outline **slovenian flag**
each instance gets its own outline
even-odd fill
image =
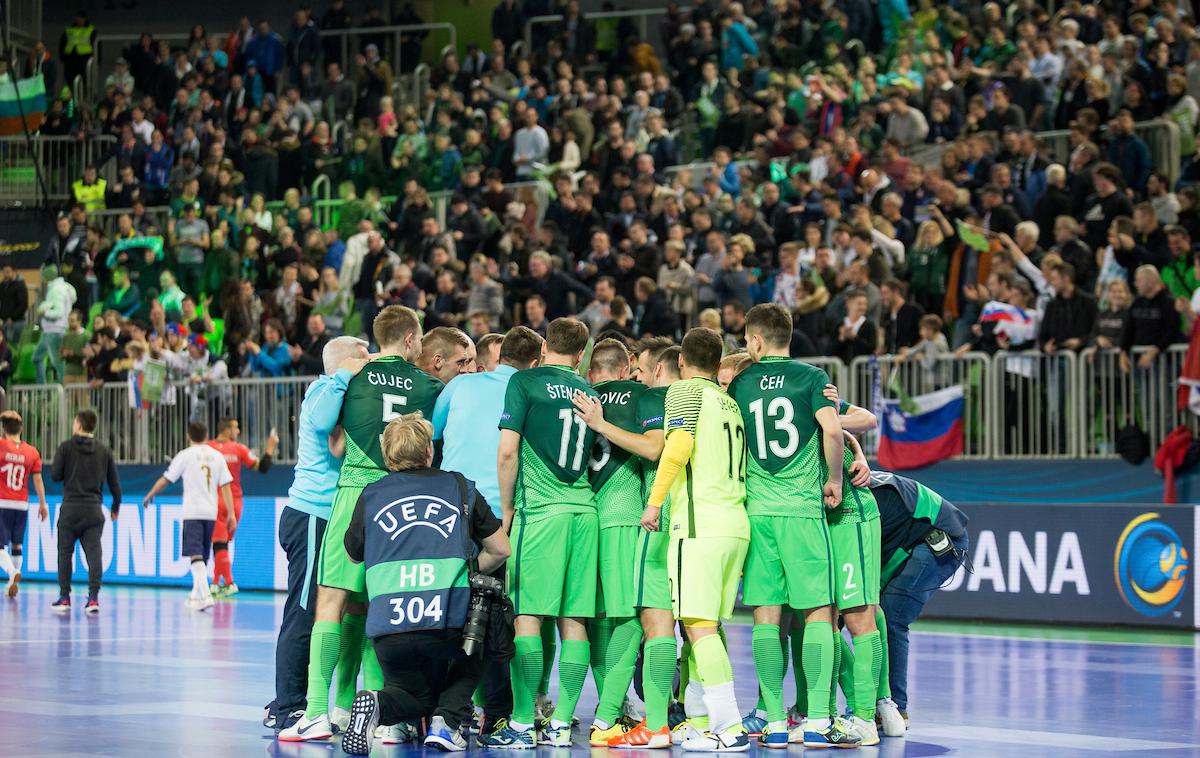
[[[0,77],[0,135],[15,135],[22,134],[26,127],[30,132],[36,132],[42,124],[47,106],[47,97],[43,76],[39,73],[34,76],[14,81],[11,77],[7,75]],[[21,125],[23,113],[25,126]]]
[[[964,442],[964,392],[961,384],[938,391],[909,398],[912,407],[898,399],[882,400],[880,436],[877,457],[881,466],[887,469],[902,470],[922,467],[962,453]]]

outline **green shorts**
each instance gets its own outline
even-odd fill
[[[594,513],[559,513],[530,522],[519,511],[514,520],[511,536],[513,555],[510,561],[510,593],[516,615],[590,618],[596,615],[596,600],[598,561],[598,516]]]
[[[731,537],[696,537],[670,540],[668,554],[668,573],[671,586],[674,616],[678,619],[692,619],[718,621],[732,617],[749,540]]]
[[[645,531],[639,526],[616,526],[599,529],[599,596],[597,606],[597,615],[601,612],[612,619],[636,616],[634,572],[639,534]]]
[[[669,536],[663,532],[647,532],[641,529],[637,540],[634,570],[635,608],[644,608],[672,610],[672,598],[667,566]]]
[[[830,524],[829,529],[834,555],[836,606],[841,610],[879,603],[880,593],[880,519],[876,518],[865,522],[844,524]]]
[[[824,518],[801,518],[785,516],[749,516],[751,537],[746,560],[742,602],[750,606],[789,606],[799,611],[833,605],[833,549],[828,525]]]
[[[344,544],[345,535],[349,527],[359,496],[365,487],[339,486],[336,491],[323,541],[318,572],[318,584],[347,591],[357,596],[353,600],[365,600],[365,568],[363,563],[355,563],[349,559]]]

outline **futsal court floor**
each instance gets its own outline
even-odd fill
[[[0,598],[0,755],[45,758],[123,756],[336,758],[343,754],[335,743],[284,744],[275,742],[261,725],[262,707],[272,698],[275,630],[282,608],[282,595],[246,592],[204,614],[184,608],[185,589],[105,588],[99,617],[85,616],[79,606],[63,617],[49,611],[56,587],[29,582],[15,601]],[[1086,630],[925,622],[912,635],[909,683],[912,729],[906,739],[884,739],[880,746],[838,755],[893,758],[902,756],[1039,757],[1144,755],[1165,758],[1200,755],[1200,704],[1197,690],[1200,655],[1196,634],[1162,632]],[[756,699],[749,626],[734,624],[728,630],[739,703],[745,710]],[[372,755],[406,757],[429,751],[409,746],[378,747]],[[539,754],[587,753],[586,732],[578,730],[574,750],[539,748]],[[590,677],[577,713],[590,716],[596,700]],[[654,758],[659,751],[624,751],[631,758]],[[793,692],[790,672],[785,692]]]

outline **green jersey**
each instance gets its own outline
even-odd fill
[[[665,400],[665,427],[667,436],[679,431],[688,431],[694,439],[691,458],[671,485],[670,494],[672,501],[670,533],[672,539],[707,537],[749,538],[749,526],[745,509],[746,448],[743,421],[737,404],[713,380],[696,377],[676,382],[669,387]]]
[[[666,387],[654,387],[646,390],[639,399],[637,415],[641,420],[643,434],[653,430],[662,431],[664,427]],[[643,482],[642,503],[646,502],[653,487],[659,462],[642,459],[642,472]],[[671,500],[669,494],[661,508],[659,528],[664,531],[669,527]]]
[[[388,473],[381,449],[381,438],[386,425],[397,416],[419,411],[428,419],[432,419],[435,402],[444,386],[442,382],[398,356],[383,356],[368,363],[349,383],[342,405],[340,422],[345,434],[346,454],[338,482],[339,486],[363,487],[376,481]]]
[[[855,487],[851,481],[850,467],[854,461],[854,454],[848,445],[843,452],[843,477],[842,500],[839,507],[827,512],[827,519],[830,526],[861,523],[880,518],[878,504],[869,487]]]
[[[730,384],[729,393],[737,401],[746,424],[749,455],[747,478],[747,512],[755,516],[788,516],[806,518],[822,518],[825,513],[822,489],[828,475],[823,446],[822,430],[816,419],[816,412],[822,408],[834,408],[834,404],[822,396],[822,390],[829,380],[825,372],[813,366],[788,358],[768,356],[748,367]]]
[[[642,465],[639,457],[612,443],[601,435],[596,435],[590,462],[589,481],[596,496],[600,528],[639,525],[644,506],[642,495]],[[637,415],[639,399],[648,388],[636,381],[620,380],[599,383],[594,388],[599,395],[605,419],[624,430],[635,433],[642,433],[641,420]]]
[[[530,520],[563,512],[596,513],[596,504],[588,478],[589,456],[596,435],[576,416],[572,397],[581,393],[596,398],[596,393],[571,367],[546,365],[517,372],[509,381],[499,428],[514,431],[521,435],[518,475],[514,493],[514,508]]]

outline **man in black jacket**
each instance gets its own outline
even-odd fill
[[[5,265],[0,271],[0,323],[3,327],[6,341],[13,344],[19,341],[20,336],[24,329],[28,310],[28,288],[25,281],[11,265]]]
[[[528,262],[529,275],[525,277],[518,276],[516,270],[510,268],[510,277],[503,281],[511,289],[522,290],[542,297],[546,304],[546,318],[547,322],[563,316],[570,316],[582,309],[582,305],[591,301],[594,296],[592,290],[574,278],[558,270],[552,268],[550,255],[539,250],[531,255]],[[571,306],[568,296],[573,293],[576,297],[575,306]],[[509,265],[515,268],[517,264],[513,263]]]
[[[906,352],[920,341],[919,327],[921,319],[926,314],[921,306],[906,301],[905,285],[897,279],[889,278],[881,284],[881,300],[882,308],[881,325],[884,335],[884,353],[895,354]]]
[[[324,349],[330,338],[326,330],[326,325],[323,318],[320,314],[312,314],[307,318],[306,332],[297,344],[290,345],[288,349],[296,376],[319,376],[324,372],[323,353]]]
[[[1134,348],[1148,348],[1138,357],[1137,364],[1139,368],[1147,369],[1154,365],[1158,357],[1173,343],[1181,339],[1180,320],[1170,293],[1163,284],[1158,269],[1148,263],[1138,267],[1135,273],[1135,284],[1138,295],[1131,306],[1131,323],[1120,359],[1123,370],[1128,371],[1130,367],[1130,351]]]
[[[1068,263],[1060,263],[1051,267],[1048,282],[1056,294],[1047,305],[1041,322],[1039,338],[1043,351],[1049,354],[1062,350],[1077,351],[1083,347],[1093,330],[1097,313],[1096,301],[1087,293],[1076,289],[1074,267]]]
[[[641,277],[635,283],[634,332],[640,338],[652,336],[675,338],[678,332],[679,324],[678,317],[663,293],[658,290],[655,280],[648,277]]]
[[[76,542],[82,545],[88,568],[88,600],[84,611],[92,615],[99,612],[98,594],[100,589],[103,564],[101,541],[105,520],[101,509],[103,486],[107,482],[112,498],[110,509],[111,520],[116,522],[121,502],[121,488],[114,459],[109,449],[93,439],[98,417],[93,410],[82,410],[74,418],[72,438],[62,443],[56,452],[51,469],[51,481],[63,482],[63,493],[58,515],[58,578],[61,597],[51,606],[56,612],[70,612],[71,579]]]

